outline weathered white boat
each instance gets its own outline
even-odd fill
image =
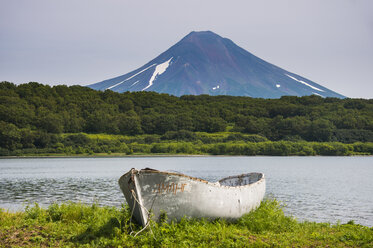
[[[158,220],[161,214],[165,212],[170,220],[173,219],[180,220],[183,216],[198,218],[206,218],[213,219],[217,218],[236,219],[249,212],[258,206],[264,197],[265,191],[265,178],[263,173],[250,173],[224,178],[217,182],[213,183],[197,178],[191,177],[183,174],[170,172],[164,172],[147,168],[139,170],[133,168],[119,179],[119,184],[136,221],[145,227],[148,222],[151,215],[154,220]]]

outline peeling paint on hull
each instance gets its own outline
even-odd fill
[[[132,169],[119,179],[119,185],[128,203],[131,210],[133,210],[133,216],[136,221],[144,226],[146,225],[149,219],[149,210],[153,219],[158,220],[162,212],[166,212],[169,220],[179,220],[184,216],[196,218],[204,218],[213,219],[217,218],[236,219],[258,207],[264,196],[265,192],[265,181],[264,174],[260,173],[251,173],[225,178],[215,183],[177,173],[163,172],[147,168],[142,170]]]

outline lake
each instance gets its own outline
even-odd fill
[[[25,205],[36,202],[45,207],[54,202],[59,203],[69,201],[88,203],[97,202],[101,205],[120,206],[125,201],[117,183],[120,176],[132,168],[143,168],[148,167],[160,170],[179,172],[211,181],[217,181],[223,177],[251,172],[264,172],[267,180],[267,186],[266,197],[275,198],[284,204],[286,213],[299,219],[319,222],[344,223],[352,219],[357,223],[368,226],[373,226],[373,157],[230,157],[202,156],[200,157],[144,157],[92,158],[40,158],[0,159],[0,208],[5,208],[14,211],[24,209]]]

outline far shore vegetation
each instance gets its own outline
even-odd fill
[[[357,142],[350,144],[346,144],[339,142],[317,142],[295,141],[270,141],[263,137],[258,135],[252,135],[237,133],[195,133],[187,131],[170,131],[163,135],[142,135],[132,136],[100,134],[87,134],[83,133],[75,134],[52,134],[54,142],[43,148],[27,148],[2,151],[2,156],[117,156],[140,155],[236,155],[253,156],[257,155],[274,156],[312,156],[316,155],[333,156],[373,155],[373,142]]]
[[[353,99],[323,98],[315,95],[300,97],[285,96],[279,99],[268,99],[228,96],[210,96],[206,95],[178,97],[150,92],[133,92],[117,93],[110,90],[97,91],[81,86],[73,86],[69,87],[62,85],[52,87],[36,83],[16,85],[8,82],[0,82],[0,156],[48,156],[141,155],[241,155],[306,156],[319,155],[334,156],[373,155],[373,99]]]
[[[373,247],[373,228],[363,226],[352,222],[331,224],[329,223],[301,222],[290,216],[286,216],[276,200],[267,199],[262,202],[259,208],[232,222],[221,219],[212,220],[200,219],[183,219],[179,222],[169,221],[165,215],[161,220],[152,221],[147,229],[141,232],[142,227],[135,224],[131,219],[131,211],[127,205],[120,208],[106,206],[102,207],[96,204],[88,205],[77,203],[71,203],[53,204],[45,209],[35,205],[26,207],[25,211],[13,213],[0,209],[0,247],[368,247]]]

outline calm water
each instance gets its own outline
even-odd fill
[[[301,220],[336,223],[339,219],[342,223],[352,220],[364,225],[373,226],[373,157],[146,157],[132,158],[70,158],[0,159],[0,207],[15,210],[23,210],[26,203],[37,202],[44,206],[54,202],[62,202],[69,201],[89,203],[96,201],[103,205],[121,206],[124,200],[117,183],[118,178],[132,167],[139,168],[149,167],[161,170],[175,171],[212,181],[228,176],[250,172],[264,172],[267,179],[267,196],[276,198],[286,205],[285,211]]]

